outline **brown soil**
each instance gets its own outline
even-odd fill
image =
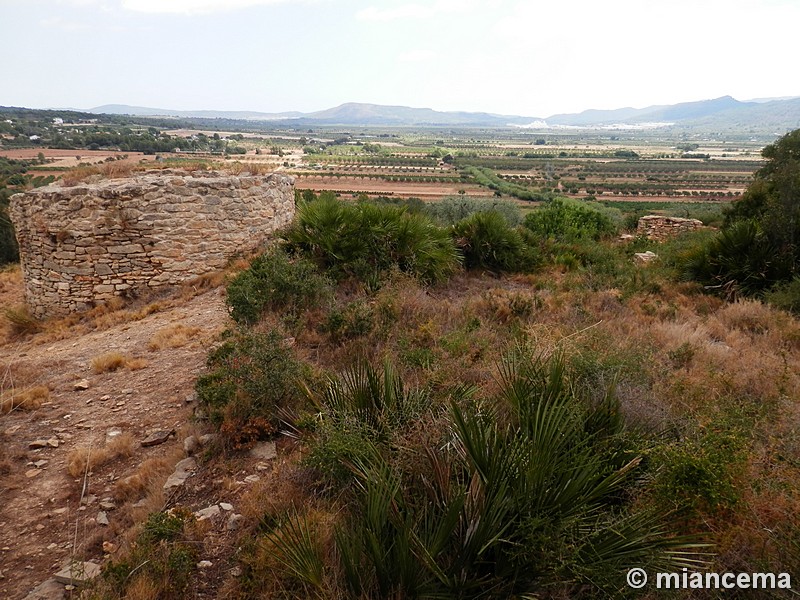
[[[175,300],[165,309],[139,320],[80,335],[58,332],[59,341],[46,341],[54,336],[45,323],[45,331],[23,340],[12,340],[0,345],[0,384],[7,389],[12,379],[16,387],[47,385],[51,398],[35,411],[16,410],[0,417],[0,556],[0,598],[23,598],[31,589],[54,574],[69,558],[101,558],[103,540],[118,544],[128,522],[123,524],[124,502],[117,500],[117,509],[108,512],[109,526],[97,525],[98,501],[114,495],[115,483],[133,473],[147,458],[164,457],[174,462],[182,453],[181,427],[185,429],[194,403],[190,400],[196,375],[203,369],[208,349],[227,320],[220,289],[214,289],[183,301]],[[97,469],[86,478],[69,476],[67,465],[70,452],[79,447],[101,447],[112,428],[134,435],[133,455]],[[179,324],[200,330],[183,347],[152,350],[147,345],[158,331]],[[138,370],[121,369],[110,373],[95,374],[91,360],[111,351],[146,360],[146,366]],[[178,433],[162,445],[144,448],[139,443],[151,431],[173,429]],[[22,304],[20,277],[3,277],[3,301],[17,295],[14,304]],[[57,448],[30,449],[30,442],[41,439],[58,441]],[[90,387],[82,391],[75,390],[75,382],[86,378]],[[81,497],[97,496],[93,502],[81,507]],[[32,464],[43,459],[48,462],[39,468]]]
[[[120,152],[109,150],[74,150],[39,148],[26,148],[0,151],[0,156],[14,159],[35,160],[40,152],[49,160],[43,167],[68,169],[74,167],[81,163],[99,164],[103,162],[110,157],[115,158],[122,155],[127,155],[126,159],[121,159],[121,162],[137,164],[142,160],[155,160],[155,155],[146,155],[140,152]],[[59,174],[53,172],[41,171],[42,174]],[[31,166],[30,171],[37,171],[36,166]]]
[[[362,178],[305,176],[296,175],[295,187],[302,189],[308,188],[317,191],[326,190],[344,192],[364,192],[371,195],[390,195],[400,197],[440,198],[459,194],[459,190],[465,190],[467,196],[493,196],[491,191],[476,185],[457,182],[453,184],[447,183],[432,183],[392,182]]]

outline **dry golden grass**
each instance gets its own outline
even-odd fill
[[[39,408],[50,396],[50,390],[45,386],[37,386],[21,389],[10,388],[0,393],[0,414],[6,414],[16,409],[25,410],[34,410]]]
[[[216,165],[219,169],[230,173],[234,175],[239,175],[243,173],[248,173],[251,175],[262,175],[269,174],[275,171],[275,165],[269,163],[251,162],[245,163],[238,161],[228,162],[220,165]]]
[[[67,469],[71,476],[77,477],[120,458],[132,455],[135,447],[135,440],[132,434],[124,433],[113,438],[104,447],[77,447],[70,452],[67,459]]]
[[[130,585],[128,585],[125,593],[124,600],[159,600],[164,592],[163,586],[159,585],[147,574],[143,574],[134,578]]]
[[[186,326],[182,324],[174,324],[161,329],[155,333],[148,343],[148,349],[154,351],[169,348],[176,348],[184,346],[194,339],[202,330],[199,328]]]
[[[117,352],[110,352],[94,358],[91,363],[93,372],[99,374],[117,371],[122,368],[126,368],[130,370],[138,370],[146,367],[148,363],[145,359],[136,358]]]
[[[114,496],[119,501],[125,501],[144,498],[158,498],[159,491],[165,480],[171,473],[175,465],[182,456],[182,451],[176,450],[175,454],[165,458],[161,457],[148,459],[141,463],[134,473],[118,481],[114,489]]]
[[[60,184],[65,187],[70,187],[89,181],[131,177],[135,172],[171,169],[180,169],[188,172],[199,171],[216,170],[236,175],[247,173],[254,175],[262,175],[271,173],[275,171],[275,165],[266,163],[243,163],[239,161],[229,162],[209,161],[177,158],[159,162],[149,162],[137,164],[119,161],[110,162],[94,165],[86,165],[73,168],[63,174],[60,180]]]
[[[12,338],[41,332],[43,328],[42,322],[31,315],[26,306],[19,306],[21,307],[7,308],[3,310],[3,315],[7,325],[8,332]]]
[[[118,352],[111,352],[94,358],[91,363],[93,372],[97,374],[112,372],[117,370],[125,366],[128,359],[128,357]]]
[[[114,161],[97,165],[83,166],[76,167],[64,173],[60,180],[62,186],[67,187],[71,187],[95,177],[99,179],[110,179],[130,177],[133,172],[137,170],[142,170],[146,167],[122,161]]]

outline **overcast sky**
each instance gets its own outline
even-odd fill
[[[322,110],[348,101],[547,117],[554,113],[683,102],[731,95],[738,99],[799,95],[797,27],[800,22],[800,0],[548,0],[413,0],[0,0],[0,49],[3,59],[0,105],[87,108],[113,103],[176,109],[248,110],[269,112]]]

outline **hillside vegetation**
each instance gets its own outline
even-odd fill
[[[202,467],[186,490],[142,507],[122,506],[130,531],[101,534],[113,546],[101,576],[81,590],[83,599],[164,598],[585,598],[655,597],[653,586],[634,591],[625,583],[627,570],[795,574],[800,563],[800,406],[800,330],[797,273],[797,131],[764,150],[765,162],[743,196],[722,214],[718,205],[708,215],[722,230],[700,230],[660,244],[643,239],[619,240],[645,206],[633,202],[605,203],[550,194],[536,208],[497,197],[449,196],[437,202],[359,195],[346,201],[331,192],[297,191],[297,218],[258,256],[232,264],[224,295],[230,319],[196,382],[197,428],[216,433],[215,441],[196,456]],[[5,310],[8,341],[27,335],[44,342],[123,322],[129,325],[181,298],[140,307],[101,306],[71,323],[39,323],[20,310]],[[248,451],[265,440],[277,441],[279,460],[259,468],[259,477],[245,485],[240,480],[254,462]],[[236,528],[198,518],[193,511],[223,500],[242,512]],[[92,356],[93,372],[137,371],[136,357],[114,353]],[[12,395],[3,387],[3,412],[35,411],[48,397]],[[88,177],[126,175],[112,164],[69,172],[62,185]],[[0,271],[0,295],[10,303],[21,284],[18,268]],[[113,469],[118,457],[108,448],[109,458],[93,458],[97,469]],[[748,597],[792,597],[786,590],[749,591]],[[686,591],[670,597],[715,598],[715,592]],[[76,457],[73,475],[90,462],[89,454]],[[643,264],[634,255],[650,250],[659,257]],[[150,352],[172,343],[149,337]]]
[[[555,200],[519,222],[477,202],[449,224],[440,224],[452,210],[427,211],[370,202],[343,203],[328,195],[304,194],[296,220],[275,245],[229,282],[227,301],[236,324],[209,357],[207,370],[197,381],[197,395],[208,421],[221,435],[206,465],[224,464],[263,438],[289,436],[281,450],[288,459],[239,499],[250,508],[248,526],[238,536],[235,575],[221,579],[219,596],[239,598],[577,598],[638,596],[625,583],[625,572],[634,566],[653,571],[795,572],[800,562],[798,427],[800,423],[800,323],[788,313],[737,293],[731,301],[683,277],[698,248],[716,244],[714,233],[698,232],[658,246],[642,239],[625,244],[613,240],[614,221],[599,208]],[[144,537],[134,560],[118,558],[87,594],[97,598],[123,597],[132,588],[154,590],[152,597],[191,597],[193,558],[170,564],[168,572],[135,569],[135,563],[197,544],[191,517],[152,515],[141,535],[159,519],[173,519],[163,544]],[[649,249],[660,257],[647,265],[635,264],[632,254]]]

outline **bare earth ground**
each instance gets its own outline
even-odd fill
[[[392,182],[355,177],[351,178],[344,176],[340,178],[296,175],[296,188],[309,188],[319,191],[326,190],[343,192],[355,191],[378,195],[382,194],[402,197],[411,196],[423,198],[435,198],[458,195],[459,190],[465,190],[468,196],[494,196],[492,191],[473,184],[466,184],[458,182],[453,184],[439,183]]]
[[[108,329],[42,343],[47,331],[24,341],[12,341],[0,346],[0,379],[14,377],[28,385],[47,385],[50,390],[50,400],[35,411],[16,410],[0,417],[0,597],[7,599],[24,598],[31,589],[54,574],[73,556],[81,558],[101,557],[101,541],[114,541],[115,521],[115,510],[107,512],[111,528],[96,523],[99,500],[113,496],[114,484],[131,473],[146,459],[162,456],[174,457],[183,450],[180,429],[189,419],[193,404],[186,399],[191,396],[196,375],[202,370],[209,347],[228,319],[219,289],[212,289],[183,303],[148,316],[141,320],[116,325]],[[97,471],[86,479],[71,477],[66,466],[71,451],[82,446],[102,447],[109,431],[117,429],[134,435],[135,442],[132,456]],[[145,368],[96,374],[91,367],[92,359],[113,351],[146,360]],[[149,350],[148,343],[157,332],[176,324],[200,329],[183,347]],[[144,448],[139,444],[151,431],[173,429],[179,433],[160,446]],[[30,449],[30,443],[39,439],[57,441],[57,447]],[[21,303],[21,290],[8,290],[8,283],[3,291],[4,307],[12,291]],[[87,390],[77,391],[74,384],[83,378],[90,382]],[[82,508],[81,494],[98,498]],[[42,460],[48,461],[39,468],[32,463]]]
[[[140,152],[120,152],[112,150],[79,150],[36,148],[2,150],[0,155],[12,159],[35,160],[40,152],[48,159],[52,161],[47,163],[44,167],[68,169],[77,166],[80,162],[94,164],[103,162],[110,157],[115,158],[120,155],[127,155],[126,159],[122,159],[122,163],[130,163],[137,164],[142,160],[154,160],[156,155],[146,155]],[[36,171],[36,167],[32,166],[29,170]]]

